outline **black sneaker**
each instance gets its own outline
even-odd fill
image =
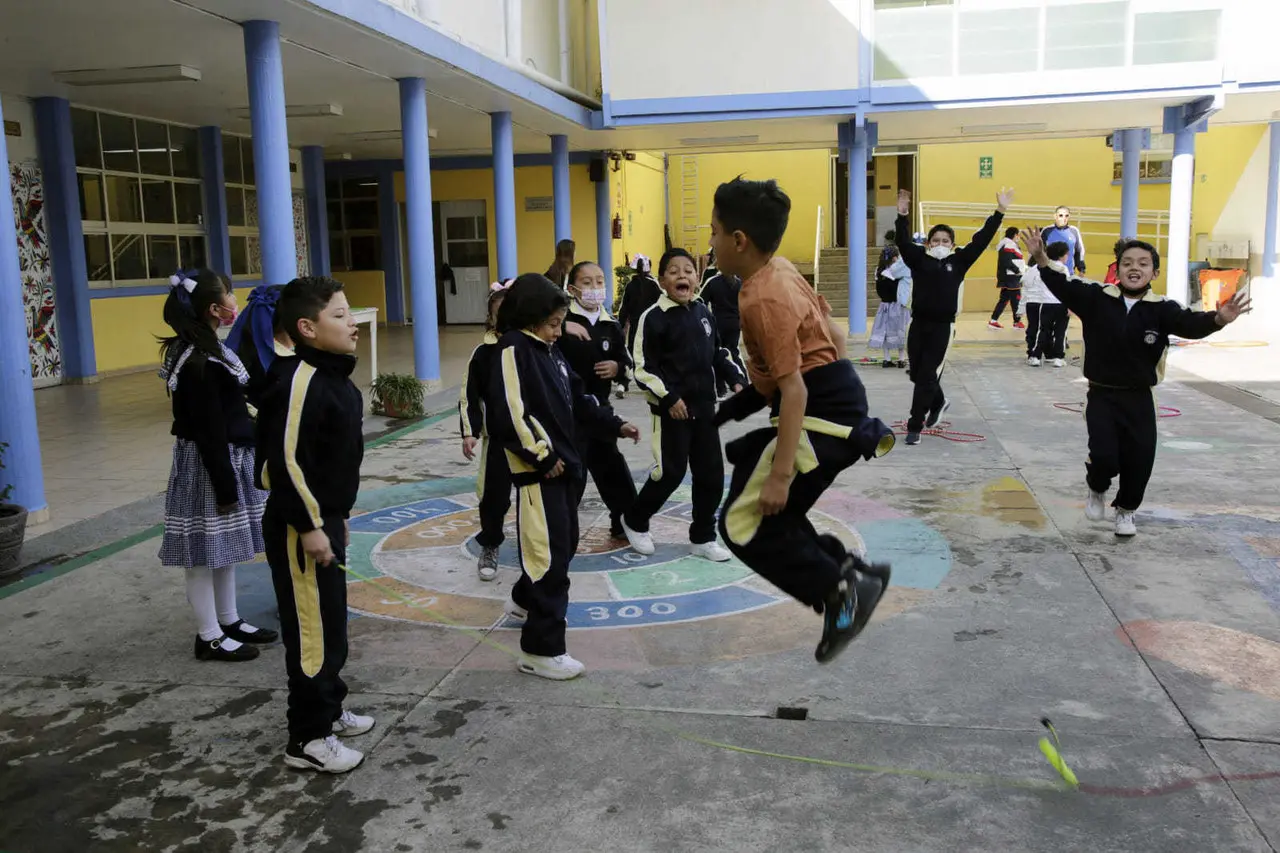
[[[230,625],[221,625],[224,635],[243,644],[249,643],[256,644],[269,644],[275,642],[279,637],[278,631],[250,626],[253,631],[245,630],[244,620],[242,619]]]
[[[868,565],[855,555],[849,554],[842,568],[842,576],[835,590],[830,593],[825,604],[823,635],[815,651],[815,658],[820,663],[829,663],[854,639],[862,632],[875,610],[888,584],[890,570],[887,565]]]
[[[944,398],[942,405],[935,411],[930,411],[926,417],[925,424],[925,428],[932,428],[937,424],[950,407],[951,403],[949,399]]]
[[[260,653],[258,648],[253,645],[243,644],[233,650],[225,650],[222,646],[223,641],[229,638],[224,637],[210,641],[204,641],[197,635],[195,642],[194,652],[196,659],[204,661],[210,660],[217,661],[238,662],[256,659]]]
[[[920,444],[921,438],[921,433],[918,431],[908,431],[905,440],[906,445],[911,446]]]
[[[610,518],[610,526],[609,533],[612,538],[617,539],[626,539],[625,531],[622,526],[621,518],[617,515]]]
[[[885,369],[893,368],[895,365],[893,361],[887,359],[882,361],[881,367]]]

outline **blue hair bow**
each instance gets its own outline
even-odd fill
[[[253,289],[248,298],[245,310],[240,313],[226,341],[227,347],[238,354],[247,327],[260,363],[264,370],[270,369],[275,358],[273,325],[275,312],[280,296],[280,288],[261,285]]]

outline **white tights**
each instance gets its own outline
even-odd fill
[[[217,568],[199,567],[186,569],[186,583],[187,597],[195,615],[200,638],[206,641],[216,640],[224,635],[220,624],[231,625],[239,620],[235,592],[235,566]],[[233,647],[238,645],[234,640],[227,641]]]

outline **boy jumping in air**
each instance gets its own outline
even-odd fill
[[[791,201],[775,182],[736,179],[719,187],[714,198],[711,241],[721,272],[742,278],[739,307],[751,387],[722,403],[715,421],[740,420],[769,405],[772,424],[728,443],[725,454],[735,469],[719,523],[724,542],[739,559],[779,588],[824,615],[824,631],[815,653],[818,662],[829,662],[865,627],[889,583],[889,566],[867,564],[832,535],[819,535],[807,517],[809,511],[838,475],[858,459],[884,455],[894,446],[893,432],[883,423],[869,416],[865,390],[852,365],[843,358],[844,331],[831,322],[828,307],[788,260],[774,256],[788,223]]]

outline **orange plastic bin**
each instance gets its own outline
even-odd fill
[[[1240,269],[1208,269],[1198,271],[1202,304],[1204,310],[1215,310],[1218,306],[1232,298],[1236,292],[1247,284],[1247,271]]]

